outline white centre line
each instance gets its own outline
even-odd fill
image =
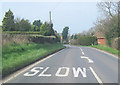
[[[84,55],[84,52],[82,52],[82,55]]]
[[[80,47],[80,49],[82,53],[82,55],[85,55],[82,49]]]
[[[89,67],[91,71],[95,77],[97,79],[98,83],[102,84],[103,82],[101,80],[95,72],[92,67]]]

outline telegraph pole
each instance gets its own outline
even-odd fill
[[[50,29],[51,31],[52,29],[52,24],[51,15],[51,11],[49,11],[50,23],[49,21],[50,25]],[[52,36],[54,34],[50,31],[51,33]]]
[[[52,23],[51,18],[51,11],[49,12],[50,22],[50,27]]]
[[[119,23],[120,19],[120,0],[118,3],[118,37],[120,37],[120,21]]]

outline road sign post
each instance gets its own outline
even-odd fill
[[[63,43],[63,36],[61,36],[61,43]]]

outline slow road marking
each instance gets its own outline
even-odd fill
[[[69,72],[69,69],[71,68],[65,67],[60,67],[56,73],[55,75],[59,77],[63,77],[68,76]],[[60,73],[62,69],[65,69],[66,70],[65,74],[60,74]]]
[[[57,77],[65,77],[69,76],[69,73],[71,69],[73,73],[73,77],[76,77],[74,78],[79,77],[80,74],[80,72],[83,78],[86,77],[87,77],[87,69],[83,67],[84,68],[79,68],[81,67],[76,68],[74,67],[70,69],[69,67],[59,67],[55,73],[54,74],[50,73],[46,73],[44,72],[48,72],[50,68],[51,67],[35,67],[33,68],[29,71],[24,74],[23,75],[27,77],[36,76],[37,75],[39,77],[50,77],[54,75]],[[66,71],[63,73],[62,72],[61,74],[62,70]],[[41,71],[42,71],[42,72],[41,73]]]
[[[50,73],[50,71],[49,73],[50,67],[35,67],[33,68],[29,71],[24,74],[22,74],[26,77],[30,77],[34,76],[41,77],[51,77],[55,75],[57,77],[65,77],[69,76],[70,70],[72,70],[73,76],[73,77],[78,78],[76,77],[82,76],[84,78],[88,77],[87,76],[87,70],[88,72],[87,68],[83,67],[84,68],[76,67],[78,68],[72,67],[73,68],[65,67],[60,67],[56,69],[58,70],[54,73]],[[102,84],[103,82],[102,81],[95,72],[92,67],[89,67],[90,70],[88,71],[91,71],[94,76],[98,82],[98,83]],[[63,70],[66,72],[62,73],[62,71]]]

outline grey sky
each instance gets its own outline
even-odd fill
[[[15,16],[15,18],[18,17],[27,19],[32,23],[34,20],[39,19],[43,22],[45,21],[49,21],[49,11],[53,12],[52,13],[52,21],[54,25],[54,29],[58,31],[58,32],[62,32],[63,27],[68,26],[69,26],[70,30],[70,34],[82,32],[82,31],[87,30],[91,27],[93,26],[93,22],[95,22],[98,16],[98,10],[96,6],[96,3],[98,2],[33,2],[5,2],[7,3],[2,3],[2,17],[1,15],[0,20],[2,20],[4,16],[5,12],[9,10],[9,8],[11,9]]]

